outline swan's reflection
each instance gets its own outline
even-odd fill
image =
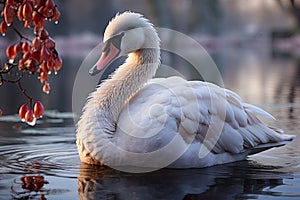
[[[130,174],[121,172],[108,168],[81,164],[78,180],[78,194],[81,199],[158,199],[206,199],[209,197],[215,199],[221,199],[244,198],[248,195],[258,195],[256,194],[272,195],[269,189],[283,184],[283,178],[287,178],[285,174],[280,174],[266,169],[258,168],[246,161],[236,163],[201,169],[178,170],[168,169],[163,169],[155,172],[143,174]],[[263,191],[268,187],[268,192]]]

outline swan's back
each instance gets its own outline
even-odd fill
[[[265,125],[258,117],[272,117],[268,113],[252,105],[242,103],[240,97],[231,91],[224,89],[212,84],[199,81],[187,81],[178,77],[172,77],[165,79],[154,79],[134,95],[131,98],[125,105],[119,117],[115,139],[116,145],[121,148],[129,152],[140,153],[147,153],[157,151],[169,145],[178,134],[183,142],[171,148],[181,148],[182,155],[180,159],[171,165],[173,167],[204,167],[244,159],[252,150],[256,152],[277,145],[276,143],[285,140],[291,140],[293,136],[282,134],[280,129],[271,128]],[[199,160],[199,154],[200,149],[208,154]],[[269,143],[272,145],[265,145],[264,148],[258,148],[260,144],[265,144]]]

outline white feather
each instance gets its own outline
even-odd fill
[[[246,103],[243,104],[244,109],[253,113],[257,115],[257,116],[261,116],[266,117],[271,119],[276,120],[275,117],[274,117],[269,113],[256,106]]]

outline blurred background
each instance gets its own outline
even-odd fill
[[[142,13],[157,26],[173,29],[190,36],[203,45],[213,58],[221,73],[226,87],[238,93],[245,101],[262,106],[283,105],[289,107],[283,111],[284,118],[293,118],[299,102],[300,70],[299,58],[300,52],[300,38],[298,34],[300,21],[300,0],[253,0],[249,1],[231,0],[141,0],[137,1],[129,0],[88,0],[84,1],[78,0],[67,0],[61,1],[55,0],[62,14],[58,26],[49,21],[46,26],[50,34],[56,41],[57,49],[63,60],[63,67],[57,76],[50,76],[51,90],[50,95],[42,94],[40,80],[29,78],[24,80],[24,84],[35,99],[43,101],[46,109],[55,109],[63,112],[72,110],[72,88],[77,71],[86,56],[102,39],[102,35],[108,22],[116,13],[128,10]],[[26,101],[25,97],[20,93],[18,87],[13,84],[6,84],[0,88],[0,106],[5,115],[16,113],[20,105]],[[187,79],[199,79],[199,76],[187,70],[185,62],[173,56],[162,57],[164,64],[171,66],[182,72]],[[6,61],[5,52],[7,45],[18,40],[17,36],[8,35],[0,38],[0,54],[2,63]]]

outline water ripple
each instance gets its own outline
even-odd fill
[[[77,176],[80,162],[77,153],[75,142],[75,130],[74,126],[65,127],[27,128],[19,130],[15,130],[10,133],[4,134],[0,136],[0,141],[6,141],[0,147],[0,167],[1,173],[9,173],[13,174],[20,173],[42,173],[48,175],[54,175],[60,177],[76,178]],[[6,137],[11,134],[15,135],[15,137]]]
[[[9,199],[12,195],[14,199],[38,199],[46,196],[55,199],[104,199],[113,195],[126,199],[179,199],[203,199],[220,196],[229,199],[233,197],[240,199],[262,198],[267,197],[300,198],[299,189],[299,170],[290,170],[294,168],[299,169],[299,153],[297,149],[300,140],[296,139],[292,144],[285,146],[285,150],[280,149],[274,150],[272,156],[260,156],[260,160],[245,161],[201,169],[178,170],[164,169],[152,173],[142,174],[130,174],[116,171],[110,168],[81,164],[78,156],[75,141],[75,127],[72,119],[67,118],[71,114],[66,114],[61,117],[62,123],[54,119],[44,119],[34,128],[15,121],[0,121],[0,199]],[[298,161],[286,164],[286,160],[291,158]]]

